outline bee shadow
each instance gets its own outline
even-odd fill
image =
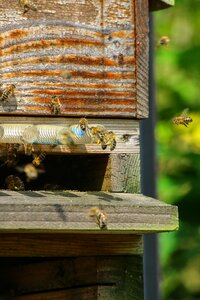
[[[3,111],[8,112],[16,111],[17,109],[17,100],[15,96],[13,96],[11,97],[5,101],[1,103],[3,104],[0,105],[2,105]]]

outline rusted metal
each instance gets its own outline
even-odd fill
[[[47,115],[51,114],[49,107],[52,96],[59,96],[62,107],[61,115],[76,116],[83,116],[146,117],[148,97],[146,88],[148,79],[148,1],[122,0],[104,0],[99,2],[92,0],[66,0],[52,1],[39,0],[34,1],[37,11],[30,10],[24,15],[18,1],[9,0],[0,2],[0,10],[5,13],[0,18],[0,36],[1,74],[1,80],[3,84],[16,84],[15,99],[16,104],[12,110],[8,110],[9,102],[0,108],[0,114],[9,114],[36,115]]]

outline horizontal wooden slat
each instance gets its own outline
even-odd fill
[[[36,233],[11,233],[0,233],[0,256],[13,257],[13,256],[28,257],[34,256],[35,257],[61,257],[72,256],[111,255],[137,255],[143,253],[143,246],[142,237],[139,235],[128,234],[122,235],[115,234],[111,236],[106,234],[70,234],[62,233],[58,234]]]
[[[2,191],[0,195],[0,232],[52,232],[89,233],[147,233],[176,230],[178,226],[177,208],[154,199],[138,194],[112,193],[98,192],[82,192],[66,191],[54,192],[30,191],[22,192]],[[107,216],[107,229],[101,230],[97,224],[95,218],[89,215],[89,211],[91,207],[98,207],[104,210]]]
[[[92,300],[97,299],[97,294],[98,286],[94,287],[91,287],[77,288],[65,290],[57,291],[53,291],[40,293],[29,295],[15,296],[14,295],[13,300],[60,300],[67,300],[65,299],[72,300],[76,299],[87,300]]]
[[[93,144],[78,145],[70,146],[60,145],[56,146],[48,145],[34,145],[35,151],[45,151],[46,153],[57,154],[95,154],[118,153],[139,153],[139,125],[138,121],[131,120],[111,119],[93,119],[88,119],[89,125],[98,124],[104,125],[108,131],[113,131],[116,135],[117,144],[115,149],[111,152],[108,146],[104,151],[101,147],[101,145]],[[59,117],[49,118],[36,117],[38,118],[30,117],[16,117],[10,116],[9,118],[1,115],[0,120],[0,124],[31,124],[35,125],[39,124],[46,125],[52,125],[52,129],[55,126],[66,126],[66,127],[74,124],[78,124],[79,120],[78,118],[63,118]],[[4,140],[0,138],[1,147],[3,147]],[[23,146],[21,146],[21,151],[23,150]],[[11,140],[14,142],[14,139]]]
[[[142,255],[131,255],[129,256],[100,256],[61,258],[11,258],[2,258],[1,263],[1,271],[0,275],[1,283],[1,288],[6,287],[6,293],[0,297],[7,299],[52,299],[59,300],[57,299],[90,300],[108,300],[131,300],[133,299],[138,300],[142,299],[142,288],[143,284],[142,275]]]

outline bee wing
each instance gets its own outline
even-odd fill
[[[189,108],[186,108],[182,111],[181,116],[183,117],[187,116],[188,112],[189,112]]]
[[[20,172],[24,172],[24,166],[16,166],[15,169]]]

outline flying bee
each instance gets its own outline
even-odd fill
[[[116,147],[116,137],[113,131],[109,131],[106,135],[106,145],[109,145],[110,146],[110,150],[113,151]]]
[[[89,212],[89,214],[91,217],[95,217],[96,219],[96,223],[99,225],[100,229],[106,229],[107,227],[107,217],[105,212],[101,210],[97,207],[92,207]]]
[[[191,123],[193,121],[192,118],[191,118],[187,115],[189,110],[188,108],[187,108],[183,110],[180,116],[174,117],[172,120],[173,123],[177,125],[180,125],[181,124],[185,126],[186,127],[188,127],[189,123]]]
[[[51,102],[49,106],[51,110],[52,114],[60,114],[61,112],[61,104],[59,98],[56,96],[52,96]]]
[[[106,134],[107,132],[104,126],[99,126],[99,125],[95,127],[91,127],[90,130],[91,131],[92,139],[93,143],[101,144],[102,149],[105,150],[107,146],[106,141]]]
[[[45,152],[41,152],[39,155],[35,154],[33,154],[34,159],[32,160],[32,164],[37,167],[41,165],[42,161],[45,159],[46,155],[46,153]]]
[[[170,42],[170,38],[167,36],[163,36],[158,40],[157,47],[164,46],[168,46]]]
[[[9,99],[10,97],[14,96],[14,91],[16,87],[14,84],[9,84],[11,85],[8,85],[4,88],[6,89],[3,89],[0,97],[0,101],[4,102],[5,101]]]
[[[81,118],[79,121],[79,123],[81,130],[85,131],[88,127],[88,122],[86,118]]]
[[[38,177],[38,175],[45,172],[43,169],[39,169],[35,167],[32,163],[29,163],[23,166],[18,166],[17,165],[16,170],[20,172],[24,172],[25,173],[27,182],[30,182],[32,180],[36,180]]]
[[[18,177],[18,176],[10,175],[6,177],[5,182],[7,186],[7,189],[15,191],[22,190],[24,190],[25,189],[23,181]]]
[[[24,11],[23,12],[24,14],[28,12],[30,10],[37,11],[37,9],[33,3],[29,0],[19,0],[19,2],[22,7]]]

